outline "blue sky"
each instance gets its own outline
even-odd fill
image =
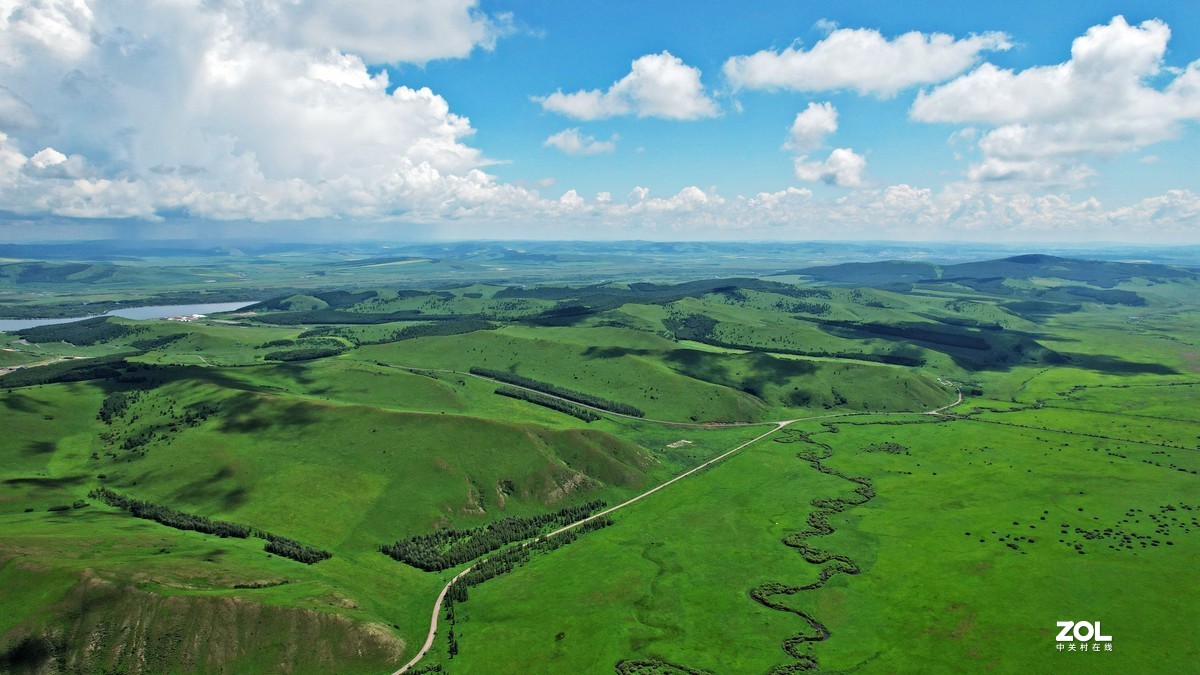
[[[829,2],[579,2],[443,0],[439,2],[236,0],[201,4],[51,0],[12,5],[0,37],[0,239],[186,235],[193,233],[316,238],[922,239],[927,240],[1200,242],[1200,14],[1179,2],[935,3]]]

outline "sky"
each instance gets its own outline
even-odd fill
[[[939,2],[440,0],[0,0],[0,241],[119,238],[266,238],[279,240],[570,239],[740,240],[876,240],[1172,244],[1200,242],[1200,16],[1190,1]]]

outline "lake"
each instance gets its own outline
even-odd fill
[[[254,304],[258,301],[236,302],[133,307],[116,309],[99,316],[112,316],[137,320],[157,319],[192,314],[208,314],[233,311]],[[93,315],[84,317],[49,319],[0,319],[0,332],[14,331],[44,325],[68,323],[95,317]]]

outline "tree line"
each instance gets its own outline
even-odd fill
[[[873,322],[862,322],[831,320],[818,320],[802,316],[796,316],[800,320],[813,322],[823,327],[831,327],[862,331],[872,334],[924,342],[953,347],[958,347],[982,351],[991,349],[992,345],[980,334],[966,329],[949,326],[937,329],[910,322],[904,323],[888,324]]]
[[[600,419],[600,416],[591,410],[562,400],[527,390],[510,387],[499,387],[493,392],[496,394],[528,402],[570,415],[589,423]]]
[[[322,549],[304,544],[298,541],[239,523],[211,519],[207,517],[186,513],[164,505],[125,496],[104,487],[100,487],[89,492],[89,497],[129,512],[134,517],[151,520],[176,529],[195,531],[220,537],[247,538],[251,536],[266,540],[264,551],[307,564],[312,564],[332,557],[331,553]]]
[[[0,377],[0,387],[12,388],[46,384],[115,378],[121,376],[122,370],[130,365],[124,358],[134,354],[132,351],[101,357],[60,361],[32,368],[21,368]]]
[[[468,371],[472,374],[516,386],[534,390],[581,404],[619,414],[635,417],[644,417],[644,412],[633,406],[624,403],[613,401],[508,372],[472,366]]]
[[[600,499],[582,505],[563,508],[556,512],[527,517],[507,517],[487,525],[463,530],[449,529],[409,537],[380,547],[381,551],[396,560],[425,571],[441,571],[487,554],[513,542],[532,538],[546,530],[568,525],[584,518],[605,507],[606,503]]]
[[[534,552],[547,553],[576,540],[582,534],[612,525],[612,520],[606,516],[590,520],[573,529],[550,536],[543,536],[527,544],[515,546],[480,561],[468,572],[451,584],[447,590],[444,607],[445,619],[448,624],[448,654],[452,658],[458,654],[459,646],[454,629],[457,619],[456,603],[462,603],[468,601],[468,588],[478,585],[494,577],[510,572],[527,562]]]
[[[299,542],[295,540],[259,530],[255,530],[254,535],[267,540],[264,550],[270,553],[308,564],[313,564],[332,557],[331,553],[325,550]]]
[[[332,326],[322,326],[302,332],[297,338],[334,336],[344,338],[356,346],[387,344],[417,338],[457,335],[484,330],[493,330],[497,328],[496,324],[478,316],[464,315],[460,317],[448,316],[430,316],[411,316],[408,320],[426,320],[432,323],[407,326],[396,330],[379,338],[365,338],[344,327]]]
[[[89,492],[89,497],[100,500],[111,506],[125,510],[135,517],[154,521],[177,529],[195,531],[222,537],[247,538],[252,534],[252,527],[227,521],[213,520],[208,517],[185,513],[167,506],[122,495],[102,486]]]
[[[135,327],[113,322],[107,317],[103,316],[69,323],[42,325],[13,332],[31,343],[65,342],[78,346],[89,346],[148,331],[146,327]]]
[[[799,356],[826,358],[838,358],[905,366],[918,367],[925,364],[925,358],[892,353],[869,353],[821,350],[803,350],[780,347],[765,347],[731,342],[716,337],[717,321],[707,316],[694,314],[681,317],[670,317],[663,320],[664,326],[674,334],[676,340],[689,340],[723,348],[743,350],[753,352],[769,352]],[[812,321],[811,317],[794,316],[794,318]]]
[[[270,352],[264,355],[264,360],[273,361],[288,362],[310,360],[338,355],[346,351],[346,346],[314,346]]]
[[[575,541],[583,534],[613,525],[611,518],[605,516],[590,520],[573,529],[550,536],[542,536],[526,545],[512,547],[482,560],[451,585],[446,597],[455,602],[465,602],[468,598],[468,588],[478,585],[494,577],[510,572],[527,561],[533,552],[550,552]]]
[[[141,351],[149,351],[163,347],[173,343],[188,336],[188,333],[171,333],[159,336],[131,341],[129,346]]]

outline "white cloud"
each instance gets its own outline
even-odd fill
[[[317,16],[328,9],[320,2],[89,4],[83,0],[0,3],[0,125],[5,155],[0,171],[11,169],[0,183],[0,208],[17,213],[47,213],[67,216],[155,218],[165,212],[217,219],[373,218],[459,216],[492,201],[531,202],[537,194],[498,183],[480,170],[488,161],[465,141],[474,133],[469,120],[451,112],[445,99],[426,88],[391,87],[386,71],[371,72],[358,54],[341,50],[352,46],[381,58],[421,61],[465,53],[494,39],[495,22],[475,11],[475,2],[363,4],[338,3],[344,19],[318,39],[297,27],[310,9]],[[429,40],[404,39],[390,51],[369,46],[369,40],[384,39],[382,26],[403,35],[429,30]]]
[[[0,34],[0,63],[8,65],[20,64],[30,58],[46,57],[66,61],[77,60],[91,49],[90,32],[95,18],[86,0],[45,0],[41,2],[25,2],[7,0],[0,4],[0,17],[5,25]]]
[[[827,184],[842,187],[860,187],[863,183],[863,176],[866,166],[866,158],[847,148],[838,148],[833,150],[825,161],[811,161],[805,156],[797,157],[794,162],[794,169],[796,177],[801,180],[811,182],[821,181]]]
[[[1082,232],[1097,238],[1143,241],[1200,240],[1200,197],[1188,190],[1176,190],[1115,208],[1067,195],[1030,194],[1011,182],[961,183],[938,191],[904,185],[875,189],[864,185],[865,158],[848,148],[834,149],[824,161],[796,160],[797,178],[859,188],[832,199],[816,199],[810,190],[794,187],[742,197],[690,185],[661,197],[640,186],[623,199],[604,192],[590,199],[550,178],[526,183],[501,183],[485,172],[490,161],[469,143],[475,129],[436,92],[389,83],[387,72],[366,66],[372,59],[399,58],[420,62],[488,47],[503,20],[481,16],[472,2],[409,4],[383,16],[389,26],[406,12],[460,27],[465,38],[435,44],[375,45],[376,28],[339,24],[320,37],[301,30],[306,7],[319,16],[321,6],[293,0],[127,3],[76,0],[0,1],[0,211],[40,217],[288,221],[460,224],[463,234],[521,235],[536,227],[554,236],[722,236],[887,238],[1071,238]],[[1098,147],[1095,135],[1072,128],[1075,106],[1008,120],[991,108],[960,122],[983,126],[983,136],[960,138],[981,145],[987,171],[1030,174],[1034,169],[1010,164],[1041,159],[1027,149],[1037,141],[1064,158],[1100,147],[1131,148],[1198,114],[1200,66],[1194,63],[1158,90],[1120,77],[1094,107],[1121,111],[1102,125],[1099,112],[1078,112],[1084,130],[1109,129]],[[594,97],[593,113],[692,118],[719,114],[700,83],[700,72],[666,53],[639,58],[630,74]],[[815,151],[837,127],[832,106],[815,105],[801,113],[788,144],[797,153]],[[1107,64],[1141,61],[1136,72],[1151,72],[1160,55],[1136,41],[1117,41],[1099,35],[1091,54],[1104,53]],[[579,150],[612,143],[578,134]]]
[[[569,128],[548,137],[543,143],[543,147],[554,147],[567,154],[574,155],[584,155],[610,153],[615,151],[618,137],[615,133],[609,141],[600,141],[589,135],[583,135],[578,128]]]
[[[579,195],[576,190],[572,189],[562,195],[559,201],[561,205],[569,209],[577,209],[581,207],[585,204],[585,200]]]
[[[630,73],[605,90],[584,90],[564,94],[561,89],[545,97],[533,97],[545,110],[582,120],[594,120],[632,114],[642,117],[654,117],[679,120],[691,120],[716,116],[719,111],[716,104],[706,94],[700,80],[701,70],[684,64],[682,60],[666,51],[659,54],[649,54],[632,61]]]
[[[67,161],[67,156],[59,152],[52,148],[45,148],[29,158],[29,163],[38,169],[42,169],[61,164]]]
[[[1083,162],[1090,157],[1109,157],[1179,136],[1181,121],[1200,119],[1200,60],[1192,63],[1159,90],[1147,83],[1150,78],[1164,73],[1163,61],[1171,29],[1158,19],[1131,26],[1120,15],[1107,24],[1094,26],[1072,43],[1071,60],[1055,65],[1033,67],[1017,72],[985,64],[970,73],[928,91],[921,92],[912,106],[911,117],[919,121],[985,124],[995,126],[981,136],[978,145],[984,158],[968,170],[974,180],[1023,180],[1076,186],[1094,172]]]
[[[807,152],[820,147],[824,142],[826,137],[836,131],[838,127],[838,114],[836,108],[829,102],[820,103],[810,102],[805,110],[797,114],[790,129],[788,138],[784,145],[784,149],[800,152]]]
[[[820,182],[841,187],[860,187],[863,183],[863,176],[866,166],[866,159],[849,148],[835,148],[824,161],[809,159],[808,153],[824,145],[826,138],[838,130],[838,114],[836,108],[829,102],[820,103],[810,102],[805,110],[796,115],[783,148],[798,153],[794,160],[794,173],[799,180],[810,182]]]
[[[511,30],[511,19],[508,15],[489,16],[478,9],[478,0],[352,0],[300,0],[289,2],[265,3],[289,21],[296,37],[309,47],[333,49],[356,54],[373,63],[415,62],[422,63],[436,59],[465,57],[476,47],[492,50],[497,38]]]
[[[889,40],[878,31],[871,29],[834,29],[808,51],[792,46],[780,51],[764,50],[748,56],[735,56],[724,62],[724,73],[735,88],[808,91],[850,90],[886,97],[912,86],[944,81],[966,70],[977,63],[981,52],[1009,49],[1011,45],[1006,35],[993,32],[956,39],[948,34],[909,32]]]
[[[1031,194],[1010,184],[961,182],[936,190],[903,184],[851,191],[834,199],[816,199],[810,190],[795,187],[749,196],[728,197],[690,185],[666,197],[653,197],[647,188],[636,187],[625,202],[614,202],[601,195],[588,201],[572,190],[557,200],[526,204],[514,210],[500,208],[489,211],[489,217],[505,222],[527,222],[531,207],[550,231],[559,234],[562,226],[586,223],[586,236],[601,238],[686,238],[866,239],[1077,242],[1081,240],[1151,242],[1200,241],[1200,196],[1188,190],[1174,190],[1126,205],[1108,208],[1095,198],[1074,199],[1068,194]]]
[[[836,21],[825,18],[821,18],[816,21],[813,26],[815,29],[828,35],[838,29],[839,25]]]

